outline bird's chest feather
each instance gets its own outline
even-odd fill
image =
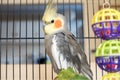
[[[58,62],[58,59],[60,55],[60,52],[57,41],[59,40],[56,39],[56,35],[54,36],[53,36],[51,49],[53,58]]]
[[[54,34],[52,41],[51,52],[52,50],[52,55],[59,69],[63,68],[67,68],[68,66],[68,64],[63,52],[62,51],[63,44],[62,46],[63,43],[61,43],[62,41],[63,40],[59,38],[61,37],[59,37],[55,35]]]

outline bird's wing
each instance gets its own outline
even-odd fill
[[[58,51],[62,51],[60,53],[64,55],[64,59],[67,60],[68,63],[71,64],[72,64],[72,68],[77,72],[82,74],[86,76],[90,79],[92,80],[92,73],[90,69],[90,67],[87,61],[87,58],[84,52],[80,46],[81,45],[77,43],[77,41],[72,33],[68,32],[67,33],[65,32],[60,32],[62,33],[57,33],[56,35],[58,39],[58,43],[57,43],[60,50]]]
[[[92,72],[88,63],[87,58],[79,43],[77,41],[75,37],[72,33],[70,33],[67,35],[69,44],[70,52],[73,57],[74,64],[73,62],[73,64],[78,66],[78,70],[80,74],[81,73],[86,76],[91,80],[92,80]],[[76,61],[76,59],[77,59],[77,60]],[[75,61],[74,62],[74,60],[75,60]]]

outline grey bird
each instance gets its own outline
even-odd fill
[[[43,28],[43,29],[45,36],[45,48],[46,52],[50,58],[52,64],[55,72],[58,73],[63,69],[68,69],[66,68],[70,67],[79,74],[81,74],[85,76],[90,80],[93,80],[92,76],[93,76],[92,72],[90,68],[90,65],[88,63],[87,58],[84,52],[80,46],[80,45],[77,41],[74,35],[68,30],[67,23],[65,18],[66,17],[61,14],[57,13],[57,7],[54,3],[54,0],[49,0],[45,10],[44,15],[43,14],[42,20],[45,24]]]

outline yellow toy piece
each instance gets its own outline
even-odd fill
[[[99,11],[93,16],[92,20],[92,24],[99,23],[99,22],[112,21],[119,21],[120,19],[120,12],[114,9],[108,8],[103,8],[103,9]]]
[[[101,78],[103,79],[101,80],[120,80],[120,74],[114,73],[109,73]]]

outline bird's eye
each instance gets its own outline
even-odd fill
[[[54,23],[54,20],[51,20],[51,23]]]

